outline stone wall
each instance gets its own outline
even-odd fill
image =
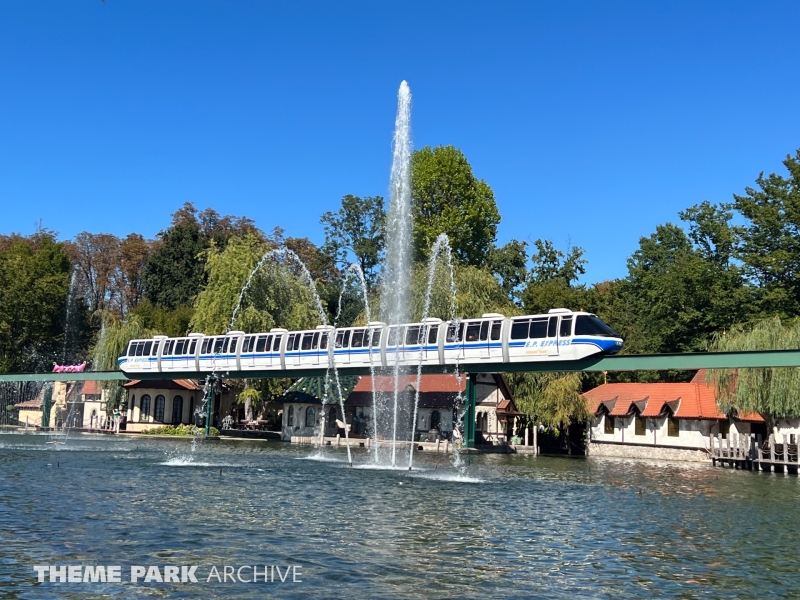
[[[654,446],[618,444],[590,442],[587,449],[588,457],[612,457],[692,462],[710,462],[710,457],[705,450],[682,448],[673,448]]]

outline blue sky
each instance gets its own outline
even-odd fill
[[[124,235],[134,230],[150,237],[169,224],[170,214],[186,201],[227,214],[250,216],[265,231],[279,224],[289,235],[324,240],[318,216],[337,207],[342,195],[387,195],[397,86],[408,79],[414,98],[412,121],[415,148],[449,143],[463,149],[476,174],[492,185],[502,217],[498,240],[549,238],[561,249],[571,243],[586,248],[589,283],[626,274],[626,259],[657,224],[678,220],[677,212],[703,200],[728,201],[764,171],[782,171],[781,160],[800,146],[797,24],[800,20],[800,2],[236,2],[135,2],[83,0],[0,3],[0,233],[31,233],[38,220],[67,239],[84,230]]]

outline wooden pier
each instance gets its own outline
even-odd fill
[[[770,471],[797,474],[800,470],[800,455],[798,451],[798,445],[787,440],[787,435],[783,434],[780,443],[773,434],[768,439],[763,441],[761,435],[745,434],[729,434],[726,439],[722,439],[719,434],[711,437],[710,457],[714,466],[718,466],[740,469]]]

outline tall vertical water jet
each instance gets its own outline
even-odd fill
[[[413,225],[411,207],[411,129],[410,125],[411,91],[406,81],[402,81],[398,93],[398,104],[393,142],[393,157],[390,187],[390,201],[386,231],[386,263],[382,279],[381,310],[383,319],[389,325],[408,322],[412,258],[412,248],[411,241]],[[396,464],[397,425],[400,366],[395,366],[392,430],[392,467]]]

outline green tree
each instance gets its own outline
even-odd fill
[[[535,426],[539,424],[556,429],[565,434],[571,424],[585,422],[591,417],[585,398],[581,395],[582,387],[582,373],[560,373],[542,372],[540,373],[517,373],[507,374],[506,378],[514,396],[516,406]]]
[[[64,242],[57,242],[54,232],[41,231],[29,237],[14,235],[0,237],[0,372],[50,371],[53,361],[61,362],[65,345],[69,354],[66,358],[70,363],[85,354],[88,329],[85,312],[85,304],[78,300],[73,304],[70,332],[65,328],[66,309],[71,267]],[[65,343],[65,334],[70,334],[69,345]]]
[[[800,368],[747,368],[736,370],[719,369],[707,371],[707,381],[715,386],[719,406],[724,413],[760,413],[767,421],[771,431],[776,419],[797,416],[800,412]],[[711,351],[747,351],[796,349],[800,347],[800,321],[796,320],[789,323],[782,322],[780,318],[774,317],[746,326],[739,325],[726,332],[716,334],[710,346]]]
[[[521,294],[522,303],[527,313],[532,314],[544,313],[553,308],[569,308],[575,310],[584,309],[589,310],[589,295],[584,285],[576,285],[578,278],[585,273],[586,260],[582,258],[585,251],[579,247],[570,247],[566,253],[556,249],[550,240],[537,239],[534,243],[536,251],[532,256],[532,267],[529,273],[527,285]]]
[[[528,263],[527,242],[512,240],[503,246],[492,248],[488,256],[488,269],[497,278],[510,301],[521,305],[521,297],[522,287],[526,282],[528,274],[527,263]]]
[[[252,271],[267,251],[271,249],[271,245],[254,235],[231,238],[224,250],[212,245],[205,254],[208,283],[197,299],[191,329],[208,334],[222,333],[227,329],[238,301],[240,293]],[[272,327],[278,326],[290,329],[301,329],[313,327],[319,323],[318,311],[308,288],[304,281],[292,271],[293,266],[267,261],[253,279],[243,298],[243,302],[234,327],[247,331],[265,331]]]
[[[726,266],[726,261],[707,260],[702,250],[695,249],[684,230],[673,224],[659,225],[655,233],[647,238],[641,238],[639,248],[628,260],[629,274],[625,281],[623,293],[637,321],[639,330],[647,334],[639,337],[637,352],[687,352],[704,350],[714,332],[727,328],[744,318],[747,301],[747,294],[737,270]]]
[[[800,149],[793,156],[788,155],[783,163],[789,174],[785,177],[774,173],[766,177],[761,173],[756,181],[758,188],[747,187],[744,195],[734,195],[733,207],[747,220],[741,231],[741,239],[737,254],[744,264],[747,276],[754,282],[758,289],[758,306],[763,315],[795,316],[800,314]]]
[[[214,209],[206,209],[199,213],[192,203],[188,202],[173,214],[171,227],[159,232],[157,243],[146,264],[142,283],[145,297],[156,305],[171,309],[192,304],[204,286],[206,270],[203,260],[203,252],[213,244],[219,248],[224,248],[230,239],[248,234],[263,240],[263,233],[255,227],[252,221],[245,217],[220,216]]]
[[[384,252],[384,230],[386,217],[383,198],[379,196],[362,198],[350,195],[342,197],[341,207],[338,211],[324,213],[319,221],[325,226],[325,243],[322,250],[328,255],[334,257],[343,270],[353,261],[359,264],[369,287],[374,287]]]
[[[439,146],[435,148],[426,147],[414,152],[412,156],[412,190],[414,217],[414,244],[417,260],[426,260],[433,244],[439,234],[445,233],[449,236],[453,253],[459,262],[475,266],[484,266],[495,241],[500,217],[492,189],[484,180],[477,180],[464,154],[453,146]]]

